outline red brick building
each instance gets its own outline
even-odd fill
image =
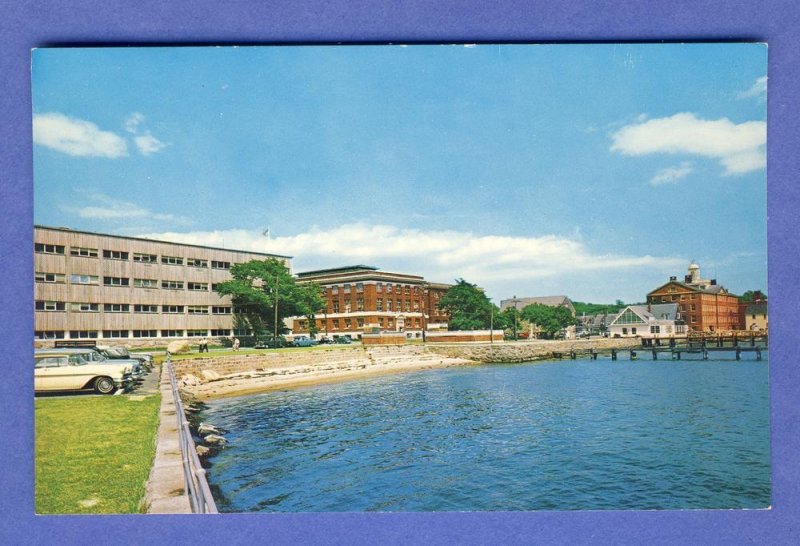
[[[738,329],[740,317],[738,297],[730,293],[714,279],[707,280],[700,277],[699,265],[693,263],[688,267],[688,272],[682,282],[671,276],[669,282],[659,287],[647,294],[647,303],[651,304],[670,303],[678,303],[678,309],[680,316],[685,322],[690,332],[724,332]]]
[[[438,302],[450,285],[428,282],[421,276],[380,271],[374,267],[362,265],[297,273],[297,282],[301,284],[314,282],[322,288],[327,309],[315,317],[317,336],[335,336],[346,335],[357,340],[362,334],[384,331],[405,333],[407,338],[422,338],[423,331],[447,329],[447,316],[438,307]],[[300,318],[293,323],[293,334],[308,334],[311,326],[308,319]]]

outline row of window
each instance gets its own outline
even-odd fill
[[[390,312],[394,310],[398,312],[409,312],[413,311],[418,312],[420,308],[420,301],[396,300],[393,304],[393,300],[389,300],[377,299],[375,311],[386,311]],[[331,308],[333,313],[337,313],[341,312],[342,306],[340,302],[335,300],[331,302]],[[355,306],[357,312],[365,310],[364,298],[357,298]],[[346,303],[343,307],[346,313],[352,312],[352,303]]]
[[[394,285],[389,283],[385,284],[380,282],[376,284],[376,292],[381,293],[385,292],[390,293],[394,292],[398,294],[404,293],[409,296],[412,292],[412,287],[409,285],[404,285],[398,284]],[[353,285],[346,283],[342,285],[342,292],[345,294],[352,293]],[[355,292],[360,293],[364,291],[364,283],[354,283]],[[339,294],[340,290],[339,285],[331,285],[330,290],[331,294]],[[413,294],[418,295],[420,289],[416,285],[413,289]]]
[[[132,307],[134,313],[158,313],[160,307],[162,313],[179,314],[186,312],[192,314],[206,315],[210,313],[216,315],[227,315],[232,314],[232,306],[169,305],[135,304],[106,303],[101,305],[105,313],[130,313]],[[40,300],[36,300],[35,305],[35,311],[49,311],[58,312],[67,310],[67,302]],[[100,303],[70,302],[69,307],[70,312],[100,312]]]
[[[35,282],[63,284],[66,283],[66,275],[57,273],[35,272]],[[71,284],[92,285],[99,285],[100,277],[96,275],[89,275],[73,274],[68,277]],[[124,287],[131,286],[130,282],[131,278],[121,277],[115,277],[103,276],[103,286],[113,286]],[[149,279],[133,278],[133,286],[138,288],[159,289],[159,282],[157,279]],[[160,288],[172,290],[184,290],[184,285],[184,281],[162,280],[160,283]],[[185,285],[186,289],[192,291],[208,291],[209,287],[209,283],[189,281]],[[211,284],[212,291],[215,291],[219,285],[216,283]]]
[[[208,260],[196,258],[190,258],[162,255],[160,263],[167,265],[185,265],[198,268],[207,268],[210,262],[212,269],[230,269],[232,263],[227,261]],[[131,255],[134,262],[145,263],[158,263],[159,259],[158,255],[145,253],[130,253],[126,251],[102,250],[102,257],[107,259],[128,261]],[[62,245],[35,243],[35,253],[65,255],[66,246]],[[95,258],[99,257],[99,250],[95,248],[75,247],[70,247],[70,256]]]
[[[153,329],[149,330],[77,330],[69,331],[69,339],[98,339],[102,331],[102,338],[109,339],[132,338],[142,338],[195,337],[228,337],[232,335],[247,335],[246,331],[242,330],[221,329],[201,330],[185,330],[163,329],[160,330]],[[35,331],[35,339],[44,340],[65,339],[66,331]]]

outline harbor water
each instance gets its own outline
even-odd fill
[[[644,353],[641,359],[557,361],[507,365],[483,365],[425,371],[210,401],[201,418],[206,422],[225,429],[229,445],[211,458],[208,476],[221,512],[418,511],[767,508],[770,502],[768,362],[749,356],[737,362],[732,354],[716,360],[650,361]]]

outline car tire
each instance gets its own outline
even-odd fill
[[[103,376],[95,379],[94,384],[94,390],[99,394],[112,394],[116,389],[116,388],[112,379],[108,377]]]

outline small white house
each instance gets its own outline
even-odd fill
[[[669,303],[665,304],[639,305],[630,305],[620,312],[608,327],[610,337],[636,337],[653,339],[658,338],[683,337],[686,335],[686,327],[679,314],[677,303]]]

